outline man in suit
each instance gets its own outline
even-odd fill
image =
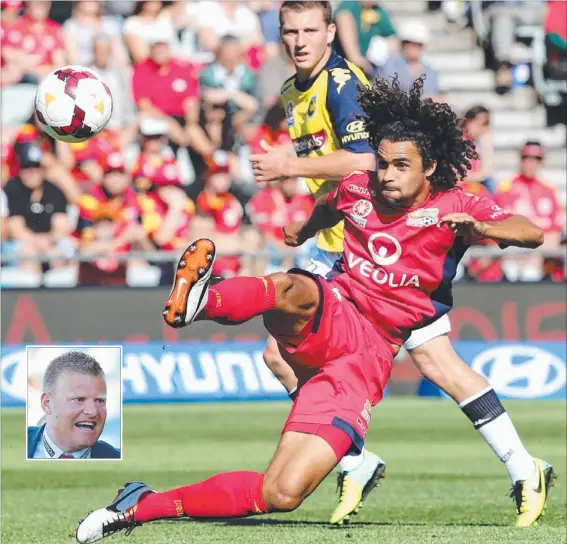
[[[41,405],[45,415],[45,423],[40,426],[28,427],[28,459],[92,459],[97,458],[120,459],[120,451],[99,438],[103,431],[107,415],[106,400],[107,393],[105,375],[99,363],[87,353],[71,351],[57,357],[48,365],[43,378],[43,391],[41,397]]]

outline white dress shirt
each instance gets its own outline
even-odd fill
[[[76,459],[91,459],[91,448],[88,447],[73,453],[67,453],[58,446],[55,443],[49,436],[45,429],[36,447],[33,458],[36,459],[58,459],[62,454],[71,455]]]

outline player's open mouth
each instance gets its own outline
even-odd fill
[[[87,431],[93,431],[96,425],[96,423],[91,421],[83,421],[75,424],[75,427],[79,428],[80,430]]]
[[[296,53],[295,54],[295,59],[298,60],[304,60],[309,56],[308,52],[298,52]]]

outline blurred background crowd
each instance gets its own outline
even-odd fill
[[[221,254],[214,275],[261,274],[303,264],[308,247],[292,252],[283,245],[282,225],[308,217],[313,202],[302,179],[287,179],[259,189],[246,157],[261,150],[260,141],[276,146],[288,142],[286,115],[279,103],[280,84],[294,73],[279,41],[278,1],[115,1],[1,2],[2,212],[2,286],[153,285],[170,283],[174,260],[171,255],[199,236],[213,237]],[[472,193],[491,193],[501,206],[532,218],[546,233],[545,253],[497,256],[494,246],[478,247],[459,272],[459,281],[565,281],[564,247],[566,146],[567,3],[563,1],[361,1],[333,2],[338,32],[335,48],[372,77],[397,74],[407,83],[426,72],[426,95],[452,104],[462,117],[465,134],[476,143],[480,155],[463,184]],[[76,144],[57,143],[38,130],[33,119],[33,101],[38,82],[53,69],[69,63],[92,67],[111,86],[115,110],[107,129],[87,142]]]

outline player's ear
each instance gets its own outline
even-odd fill
[[[332,23],[328,25],[327,32],[327,44],[330,45],[332,44],[335,38],[336,32],[336,24]]]
[[[43,392],[41,396],[41,406],[44,412],[48,415],[50,415],[52,411],[51,402],[51,395],[48,393]]]
[[[428,178],[435,172],[437,165],[437,161],[432,161],[426,168],[424,174],[425,172],[425,177]]]

